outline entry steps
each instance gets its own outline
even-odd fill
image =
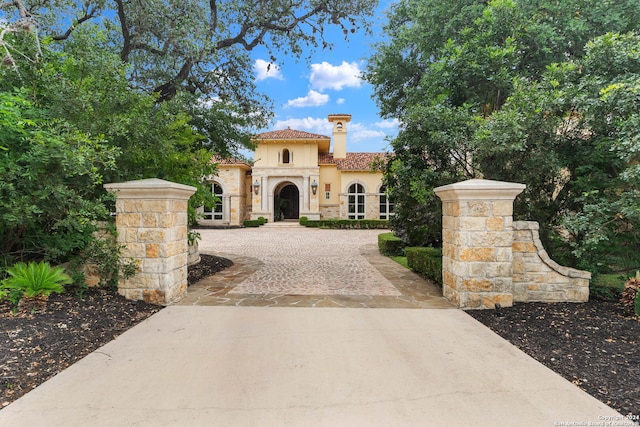
[[[299,224],[298,220],[290,220],[292,221],[284,220],[286,221],[268,222],[261,226],[261,228],[300,228],[304,227]]]

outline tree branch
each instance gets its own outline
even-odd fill
[[[191,58],[187,58],[187,59],[180,70],[176,76],[169,81],[165,83],[153,90],[154,93],[158,93],[159,97],[157,102],[163,102],[172,99],[176,95],[179,84],[186,80],[188,78],[192,68],[193,68],[194,62]]]
[[[131,52],[131,41],[132,37],[129,30],[126,14],[122,0],[115,0],[117,7],[117,12],[120,23],[123,39],[123,44],[120,55],[122,62],[128,62],[129,55]]]
[[[209,26],[209,37],[211,38],[215,32],[217,28],[218,22],[217,5],[216,0],[209,0],[209,4],[211,13],[211,16]]]
[[[71,34],[77,26],[97,16],[99,10],[97,9],[90,10],[91,4],[85,3],[84,15],[74,21],[68,29],[63,34],[51,36],[53,40],[58,41],[66,40]]]
[[[261,42],[268,31],[272,31],[287,32],[292,30],[301,23],[313,16],[322,11],[327,11],[327,7],[324,2],[305,14],[298,17],[294,16],[292,21],[287,25],[278,25],[270,21],[264,21],[254,24],[251,23],[252,17],[247,17],[240,30],[236,36],[221,40],[216,43],[215,49],[223,49],[236,44],[241,44],[247,50],[252,50]],[[245,39],[250,29],[260,29],[260,34],[250,42]],[[335,23],[337,18],[333,17]]]
[[[14,7],[18,9],[20,17],[24,19],[31,17],[31,15],[28,11],[24,5],[21,0],[15,0],[7,2],[0,4],[0,10],[2,10],[6,8]]]

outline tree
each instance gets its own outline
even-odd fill
[[[48,117],[47,111],[37,107],[29,100],[23,91],[15,93],[0,92],[0,133],[5,149],[0,152],[0,208],[0,256],[5,265],[14,260],[46,259],[58,261],[63,260],[87,245],[95,228],[94,221],[109,217],[102,200],[92,198],[95,187],[101,183],[100,171],[114,167],[117,150],[106,145],[103,140],[90,137],[65,120]]]
[[[464,178],[481,177],[527,183],[527,190],[516,200],[515,213],[517,217],[540,221],[544,241],[575,265],[588,266],[593,270],[600,268],[586,258],[587,242],[577,228],[571,228],[573,235],[567,240],[568,218],[580,218],[589,208],[586,197],[595,198],[612,209],[597,211],[603,215],[603,224],[619,215],[625,217],[625,226],[613,220],[605,238],[620,237],[622,228],[629,230],[631,217],[610,203],[631,184],[623,179],[629,172],[629,157],[616,154],[616,142],[625,137],[624,129],[638,131],[630,114],[618,128],[612,126],[610,110],[595,107],[602,104],[600,91],[608,87],[595,84],[623,78],[627,89],[634,76],[621,77],[627,73],[623,67],[612,70],[604,54],[596,59],[590,42],[608,31],[627,32],[637,28],[640,18],[640,5],[631,1],[592,3],[576,0],[563,2],[496,0],[486,3],[460,0],[443,4],[405,0],[392,9],[390,24],[385,30],[389,37],[370,59],[366,77],[376,88],[376,98],[384,117],[399,117],[404,127],[394,143],[394,159],[385,176],[393,197],[394,193],[406,201],[396,200],[397,227],[411,229],[415,225],[406,222],[422,196],[435,186]],[[631,40],[628,45],[618,44],[607,52],[626,64],[634,63]],[[397,174],[397,162],[412,166],[405,175],[414,175],[412,181]],[[587,74],[592,63],[600,64],[600,71]],[[606,68],[614,77],[600,74]],[[595,259],[603,253],[590,252]],[[436,34],[444,27],[444,35]]]
[[[200,132],[207,138],[206,144],[224,156],[237,153],[238,148],[252,148],[250,135],[267,124],[271,118],[270,100],[256,90],[249,53],[258,47],[263,48],[274,63],[286,55],[300,58],[306,48],[332,48],[323,36],[329,27],[336,26],[342,29],[346,37],[360,28],[369,29],[368,18],[372,15],[378,0],[301,0],[273,1],[203,0],[138,2],[125,0],[106,1],[102,0],[65,1],[13,0],[0,5],[5,17],[0,26],[20,27],[28,20],[30,30],[41,39],[48,38],[54,41],[52,47],[57,49],[76,38],[80,30],[93,23],[105,27],[109,47],[116,50],[121,62],[128,64],[127,78],[134,87],[149,94],[156,93],[158,103],[171,100],[185,93],[193,95],[182,99],[183,105]]]
[[[329,26],[340,26],[346,36],[360,26],[369,28],[365,18],[371,15],[377,0],[291,0],[283,2],[256,0],[130,2],[126,0],[66,1],[12,0],[0,3],[0,48],[4,49],[6,67],[0,67],[0,98],[3,102],[0,153],[2,221],[0,231],[3,258],[64,260],[82,251],[92,241],[93,221],[108,216],[108,202],[101,183],[156,177],[196,186],[199,190],[191,200],[192,208],[213,197],[202,179],[213,172],[212,156],[234,154],[240,148],[250,146],[250,135],[267,124],[271,116],[268,99],[255,90],[249,52],[262,45],[274,62],[281,53],[299,57],[305,46],[329,48],[323,36]]]

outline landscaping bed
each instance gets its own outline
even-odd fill
[[[521,303],[509,308],[501,308],[501,318],[492,310],[472,310],[467,313],[481,322],[524,352],[562,376],[591,395],[625,415],[640,416],[640,320],[630,315],[626,316],[620,302],[604,301],[590,301],[586,303]]]
[[[34,315],[24,316],[15,316],[11,314],[11,307],[7,301],[0,301],[0,409],[26,393],[158,311],[161,307],[138,301],[129,301],[115,292],[96,289],[89,289],[83,299],[76,298],[71,293],[51,294],[45,311]],[[211,275],[231,265],[231,261],[224,258],[201,254],[202,262],[189,268],[189,283],[194,283],[200,279]]]

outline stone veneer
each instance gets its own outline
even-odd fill
[[[179,184],[158,179],[147,179],[122,183],[106,184],[105,189],[116,194],[116,223],[118,234],[118,243],[124,246],[122,253],[123,258],[132,258],[139,263],[139,272],[127,280],[120,278],[117,292],[132,300],[142,300],[152,303],[166,305],[185,297],[187,290],[187,271],[188,253],[187,230],[187,209],[188,199],[196,191],[194,187]]]
[[[515,302],[532,302],[536,301],[549,302],[587,302],[589,297],[589,281],[592,273],[561,266],[549,258],[539,238],[539,224],[535,222],[518,221],[513,223],[514,232],[513,251],[513,297]]]
[[[504,306],[511,306],[513,302],[512,267],[512,244],[513,238],[512,225],[513,201],[518,194],[524,190],[525,185],[486,180],[474,179],[437,188],[434,190],[443,203],[443,295],[460,308],[493,308],[497,302]]]
[[[514,302],[537,301],[550,302],[587,300],[590,273],[559,266],[548,257],[538,238],[538,224],[529,222],[513,222],[513,201],[526,187],[522,184],[476,179],[440,187],[434,190],[443,203],[443,295],[460,308],[494,308],[496,304],[506,307]]]

